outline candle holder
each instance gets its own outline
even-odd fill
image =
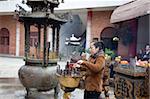
[[[70,63],[68,61],[64,70],[60,69],[60,66],[57,67],[57,73],[56,73],[59,83],[61,87],[61,88],[64,92],[63,98],[66,99],[70,99],[71,94],[69,94],[75,90],[75,89],[79,87],[79,84],[82,77],[82,74],[79,68],[75,68],[71,67],[73,66],[73,63]]]

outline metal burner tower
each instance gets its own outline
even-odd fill
[[[47,42],[47,27],[51,27],[53,31],[52,36],[52,49],[54,52],[54,47],[56,47],[56,55],[58,54],[59,42],[59,34],[60,26],[66,22],[66,20],[58,15],[55,15],[54,12],[54,8],[59,6],[59,1],[57,0],[27,0],[26,4],[32,9],[31,12],[26,11],[25,9],[18,5],[16,6],[19,7],[19,11],[16,11],[16,12],[19,17],[18,19],[19,21],[20,22],[24,24],[25,34],[25,65],[20,68],[19,71],[19,78],[22,84],[23,84],[27,91],[27,97],[29,96],[29,92],[32,92],[33,89],[39,91],[47,91],[53,88],[56,88],[58,82],[55,76],[55,71],[57,70],[52,69],[51,70],[52,66],[57,66],[57,60],[48,58],[50,54],[49,52],[50,46],[50,42]],[[36,53],[35,57],[31,56],[30,53],[30,26],[34,26],[37,27],[38,31],[38,40],[36,44],[35,45]],[[43,40],[43,47],[41,47],[42,43],[41,40]],[[43,29],[43,33],[42,35],[41,29]],[[56,42],[55,39],[55,34],[56,36]]]

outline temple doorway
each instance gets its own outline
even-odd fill
[[[0,53],[3,54],[9,54],[9,30],[6,28],[1,28],[0,31]]]
[[[100,36],[101,40],[103,40],[105,47],[106,48],[111,50],[115,52],[116,55],[117,53],[118,46],[118,42],[119,41],[115,40],[114,39],[116,35],[116,31],[117,32],[115,28],[111,27],[107,27],[103,29],[101,33],[101,38]]]

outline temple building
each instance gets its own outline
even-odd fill
[[[76,38],[82,37],[81,38],[81,46],[78,47],[83,47],[88,50],[90,42],[94,39],[101,39],[104,41],[108,48],[118,51],[118,46],[118,42],[112,42],[113,37],[114,37],[116,32],[115,25],[111,23],[110,22],[110,18],[113,11],[116,7],[123,5],[129,2],[134,1],[132,0],[113,0],[115,1],[109,0],[93,0],[95,1],[87,0],[88,1],[74,0],[70,1],[68,0],[64,0],[64,3],[61,3],[55,12],[58,13],[65,13],[70,17],[67,23],[61,26],[61,28],[59,32],[60,39],[59,40],[59,53],[64,54],[62,55],[67,56],[69,54],[71,54],[75,47],[71,47],[71,48],[66,45],[65,44],[66,38],[70,38],[73,33]],[[29,7],[21,3],[23,1],[21,0],[3,0],[5,1],[0,1],[0,53],[1,55],[22,56],[24,55],[24,27],[22,23],[18,22],[17,17],[14,13],[16,9],[16,4],[21,5],[25,10],[30,11]],[[38,31],[37,29],[34,25],[29,28],[31,28],[30,39],[30,45],[34,50],[34,45],[38,38],[37,39]],[[52,29],[48,27],[49,34],[48,32],[49,37],[48,41],[52,42],[52,37],[51,32],[52,34]],[[56,46],[55,45],[54,49],[50,49],[55,52],[57,50],[58,50]],[[121,48],[123,44],[119,43]]]

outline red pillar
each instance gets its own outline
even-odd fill
[[[132,57],[136,56],[137,40],[137,28],[138,26],[137,19],[134,19],[130,21],[131,31],[131,32],[133,36],[133,42],[129,45],[129,49],[128,54],[131,58]]]

